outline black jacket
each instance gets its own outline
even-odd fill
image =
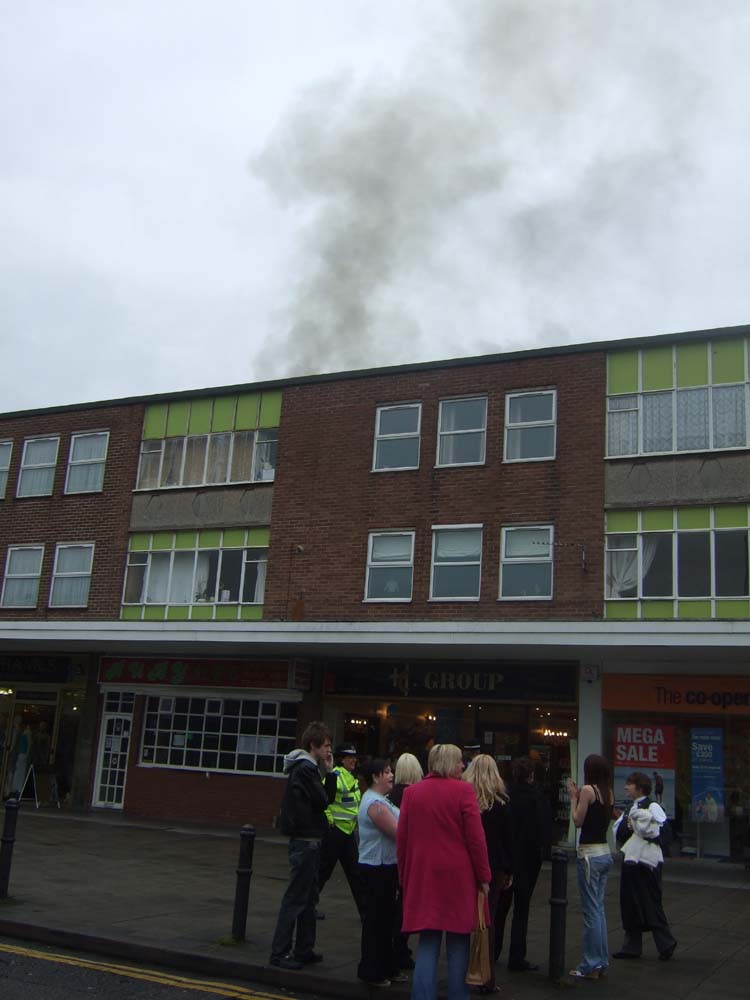
[[[291,837],[324,837],[329,825],[325,813],[326,808],[334,800],[336,792],[336,775],[331,773],[322,780],[319,768],[313,759],[303,751],[296,750],[285,758],[284,770],[289,776],[281,807],[281,831]]]
[[[488,856],[493,879],[497,878],[502,873],[511,874],[513,869],[512,818],[510,805],[495,802],[491,808],[481,814],[481,818],[487,844]]]
[[[551,809],[541,789],[534,783],[512,784],[509,790],[512,820],[514,873],[517,878],[524,873],[538,867],[552,840],[552,824]]]

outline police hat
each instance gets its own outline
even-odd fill
[[[339,757],[348,756],[358,756],[358,753],[355,747],[350,743],[344,743],[335,749],[335,755]]]
[[[469,751],[477,751],[481,749],[481,743],[477,740],[472,740],[474,741],[469,741],[463,744],[464,750]]]

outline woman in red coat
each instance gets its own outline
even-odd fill
[[[471,935],[477,923],[477,892],[488,893],[491,875],[485,837],[473,787],[459,780],[463,767],[461,750],[452,744],[438,744],[431,749],[428,761],[428,774],[422,781],[407,788],[404,793],[397,833],[397,851],[399,875],[403,891],[403,933],[420,933],[411,1000],[434,1000],[437,996],[437,968],[442,936],[445,931],[448,964],[449,1000],[469,1000],[469,988],[465,983]]]

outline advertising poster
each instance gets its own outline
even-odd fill
[[[723,743],[723,733],[722,728],[691,728],[691,783],[692,801],[691,816],[696,822],[713,823],[723,820],[724,816]]]
[[[613,760],[614,764],[614,790],[616,803],[620,809],[629,804],[624,792],[625,779],[632,773],[637,771],[645,773],[652,781],[651,798],[660,804],[669,817],[674,818],[675,812],[675,730],[673,726],[617,724],[615,728],[615,736]]]

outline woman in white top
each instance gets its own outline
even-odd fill
[[[393,773],[389,763],[383,759],[375,758],[363,764],[360,773],[366,788],[361,800],[358,815],[359,839],[359,866],[365,893],[365,903],[362,930],[361,959],[358,969],[358,977],[370,986],[377,987],[389,986],[391,982],[403,982],[407,978],[399,973],[393,945],[398,879],[396,852],[396,834],[399,811],[386,797],[393,785]]]

